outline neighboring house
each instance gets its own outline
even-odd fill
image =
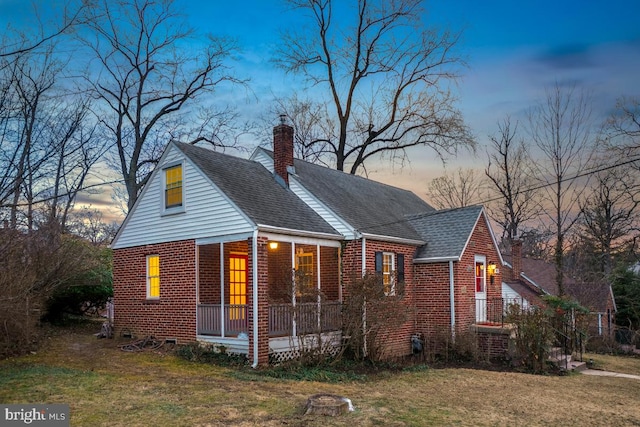
[[[199,341],[225,347],[226,351],[246,354],[256,366],[297,356],[301,336],[309,336],[311,342],[320,329],[323,342],[341,346],[341,304],[348,296],[351,283],[366,272],[379,273],[386,295],[399,299],[406,305],[407,321],[400,327],[386,332],[384,338],[385,354],[390,357],[412,354],[411,338],[415,335],[430,336],[468,332],[473,323],[487,323],[492,300],[500,299],[502,277],[495,266],[504,264],[482,206],[437,211],[411,192],[293,158],[293,129],[284,123],[274,127],[274,151],[257,148],[248,160],[181,143],[171,142],[112,243],[114,251],[114,326],[118,334],[123,331],[183,343]]]
[[[503,255],[505,260],[502,289],[502,295],[506,304],[513,303],[520,304],[524,307],[532,306],[543,306],[544,302],[541,297],[545,295],[558,296],[555,266],[545,260],[530,258],[522,256],[522,241],[517,241],[512,244],[512,255]],[[592,335],[611,335],[613,331],[613,320],[616,309],[614,296],[610,284],[605,282],[595,282],[585,283],[577,281],[566,274],[564,280],[565,294],[590,310],[592,317],[590,321],[590,330]]]

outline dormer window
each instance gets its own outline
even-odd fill
[[[183,176],[182,165],[181,164],[164,169],[165,178],[164,201],[164,205],[165,209],[179,208],[183,206]]]

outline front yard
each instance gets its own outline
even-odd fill
[[[98,340],[87,330],[62,333],[52,336],[39,353],[0,362],[0,403],[65,403],[71,405],[71,425],[147,426],[206,425],[327,426],[478,425],[640,425],[640,380],[591,376],[576,374],[560,377],[465,369],[414,369],[410,371],[378,374],[365,379],[330,383],[277,379],[255,374],[251,371],[188,362],[166,353],[127,353],[119,349],[120,340]],[[350,398],[356,411],[336,418],[303,415],[306,398],[317,393],[337,394]],[[593,355],[586,355],[595,361],[598,368],[634,374],[640,374],[640,359]]]

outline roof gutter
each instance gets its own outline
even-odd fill
[[[298,230],[272,226],[261,224],[257,224],[257,228],[256,233],[259,229],[259,231],[267,233],[271,233],[291,235],[305,237],[311,237],[323,239],[334,240],[342,240],[345,238],[340,234],[336,234]]]
[[[421,258],[417,258],[412,261],[415,263],[431,263],[452,262],[456,262],[460,261],[460,258],[456,256],[452,256],[448,257],[443,257]]]
[[[372,240],[376,240],[395,243],[405,244],[419,246],[426,244],[426,242],[421,240],[412,239],[396,237],[392,236],[382,235],[373,234],[361,232],[360,234],[363,238],[367,238]]]

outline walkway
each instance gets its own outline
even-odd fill
[[[640,380],[640,376],[638,375],[626,374],[600,370],[591,369],[587,369],[580,372],[586,375],[600,376],[604,376],[624,378],[628,378]]]

